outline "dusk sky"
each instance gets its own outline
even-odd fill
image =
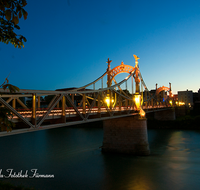
[[[48,90],[53,90],[61,88],[79,87],[91,82],[102,75],[107,70],[107,58],[112,59],[111,68],[119,65],[123,60],[124,64],[135,66],[133,54],[136,54],[139,58],[139,67],[148,89],[155,89],[155,84],[158,83],[158,87],[163,86],[169,86],[170,81],[172,84],[172,90],[175,94],[179,91],[189,90],[198,91],[200,79],[200,0],[137,0],[61,0],[57,1],[53,0],[44,1],[38,0],[27,0],[28,5],[24,8],[28,13],[27,20],[20,19],[19,26],[22,28],[16,33],[24,35],[27,39],[24,48],[20,49],[15,48],[10,44],[0,43],[0,60],[1,72],[0,79],[2,83],[10,72],[9,82],[17,86],[21,89]]]

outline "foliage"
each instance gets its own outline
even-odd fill
[[[26,42],[26,38],[25,37],[21,35],[17,35],[14,31],[16,29],[20,29],[19,25],[18,27],[19,20],[23,15],[25,21],[27,18],[28,13],[24,10],[24,8],[27,4],[26,0],[0,0],[0,42],[4,42],[4,43],[8,44],[9,42],[15,46],[13,47],[17,47],[19,48],[24,47],[23,41],[24,42]]]
[[[12,131],[12,127],[16,126],[15,125],[13,122],[9,121],[9,118],[12,118],[13,116],[11,112],[6,108],[5,107],[1,107],[0,112],[0,125],[1,131],[5,131],[6,130],[7,132]]]
[[[11,93],[13,93],[20,90],[19,89],[19,88],[13,85],[9,84],[9,82],[8,77],[7,77],[2,85],[0,85],[0,89],[1,87],[5,90],[7,87]]]
[[[1,131],[5,131],[6,130],[7,132],[12,131],[12,127],[16,126],[15,125],[13,122],[9,121],[10,120],[8,119],[13,117],[12,113],[8,109],[4,107],[0,107],[0,125]],[[13,85],[7,83],[10,81],[8,81],[8,77],[7,77],[2,85],[0,85],[0,87],[1,87],[5,90],[7,87],[11,93],[18,91],[19,91],[19,88]]]

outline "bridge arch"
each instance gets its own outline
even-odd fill
[[[156,90],[156,95],[157,95],[162,91],[169,91],[170,93],[170,88],[163,86],[159,88]]]
[[[115,77],[119,74],[123,73],[127,73],[129,74],[135,71],[135,67],[129,65],[125,65],[123,62],[122,60],[121,65],[117,66],[111,70],[109,71],[110,79],[111,83]]]

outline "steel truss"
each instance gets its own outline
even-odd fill
[[[110,118],[124,117],[132,114],[136,114],[136,108],[133,100],[134,96],[133,89],[133,78],[135,78],[136,68],[128,65],[124,65],[122,61],[122,65],[106,71],[102,76],[87,85],[73,90],[65,91],[30,90],[26,90],[20,89],[19,92],[10,94],[9,90],[0,89],[0,104],[8,109],[13,113],[14,117],[9,119],[14,122],[22,121],[28,127],[24,129],[13,130],[9,133],[5,132],[1,132],[0,135],[13,134],[18,134],[18,133],[58,127],[78,124],[88,122],[103,120]],[[143,109],[147,110],[168,107],[168,103],[162,104],[158,103],[155,95],[151,95],[147,88],[140,72],[139,73],[139,77],[141,81],[142,97]],[[40,97],[48,96],[53,94],[53,97],[46,109],[40,109]],[[127,82],[130,78],[132,85],[132,93],[128,94],[122,90],[122,84],[126,84],[126,90],[127,88]],[[19,98],[22,97],[32,97],[32,107],[28,108]],[[115,76],[121,73],[128,73],[128,75],[125,79],[118,83],[115,78]],[[107,88],[103,88],[103,77],[110,75],[109,84]],[[15,100],[19,103],[24,110],[17,110]],[[101,88],[95,90],[96,83],[101,81]],[[45,124],[46,121],[50,122],[56,119],[56,124]],[[78,105],[75,100],[78,97],[82,99]],[[92,85],[93,89],[88,88]],[[115,83],[112,86],[112,81]]]

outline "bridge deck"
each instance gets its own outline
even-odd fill
[[[82,124],[91,122],[104,121],[102,120],[113,119],[118,118],[131,116],[139,114],[133,110],[132,109],[132,113],[127,113],[127,109],[126,111],[124,107],[124,111],[118,112],[120,111],[115,111],[112,116],[109,115],[107,111],[102,112],[101,115],[97,115],[97,112],[92,113],[97,116],[96,118],[92,118],[87,120],[79,120],[71,121],[63,123],[50,124],[46,125],[45,124],[38,127],[33,127],[18,129],[14,129],[10,132],[5,132],[7,131],[0,132],[0,137],[5,136],[11,135],[24,133],[28,132],[32,132],[41,130],[57,128],[61,127],[65,127],[70,126]],[[145,112],[148,113],[152,112],[161,111],[169,109],[168,107],[162,107],[164,106],[160,107],[152,108],[148,108],[148,111],[146,108]],[[54,118],[50,116],[49,120],[50,119],[59,119],[60,117],[60,115],[55,116]],[[71,117],[77,117],[77,114],[71,114],[70,118]],[[19,119],[15,118],[14,120],[19,123]],[[27,120],[31,120],[31,117],[28,117]],[[66,118],[68,117],[66,114]]]

